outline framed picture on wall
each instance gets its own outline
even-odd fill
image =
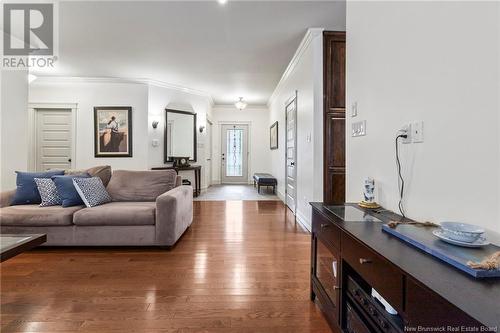
[[[278,149],[278,122],[276,121],[270,128],[270,149],[273,150]]]
[[[94,107],[94,130],[95,152],[95,157],[132,157],[132,107]]]

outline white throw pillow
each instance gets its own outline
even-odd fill
[[[73,181],[75,188],[83,201],[88,208],[93,207],[101,205],[112,201],[112,200],[105,187],[102,181],[99,177],[93,177],[91,178],[74,178]]]

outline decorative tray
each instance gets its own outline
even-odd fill
[[[500,270],[495,270],[473,269],[466,264],[470,261],[479,263],[496,252],[500,251],[500,247],[491,244],[478,248],[469,248],[452,245],[445,242],[433,235],[433,230],[440,230],[435,227],[426,227],[411,225],[400,224],[396,228],[392,228],[384,223],[382,230],[445,262],[466,273],[476,278],[500,277]]]

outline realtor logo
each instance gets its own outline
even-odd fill
[[[22,3],[3,4],[3,28],[4,32],[3,45],[3,56],[50,56],[54,55],[54,5],[51,3],[38,3],[34,4]]]

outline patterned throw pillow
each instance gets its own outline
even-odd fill
[[[74,186],[83,201],[87,207],[93,207],[98,206],[111,201],[111,198],[103,184],[102,180],[98,177],[93,177],[91,178],[74,178],[73,181]]]
[[[53,180],[49,178],[33,178],[37,186],[41,199],[40,207],[52,206],[57,205],[61,205],[61,200],[58,194],[57,188]]]

